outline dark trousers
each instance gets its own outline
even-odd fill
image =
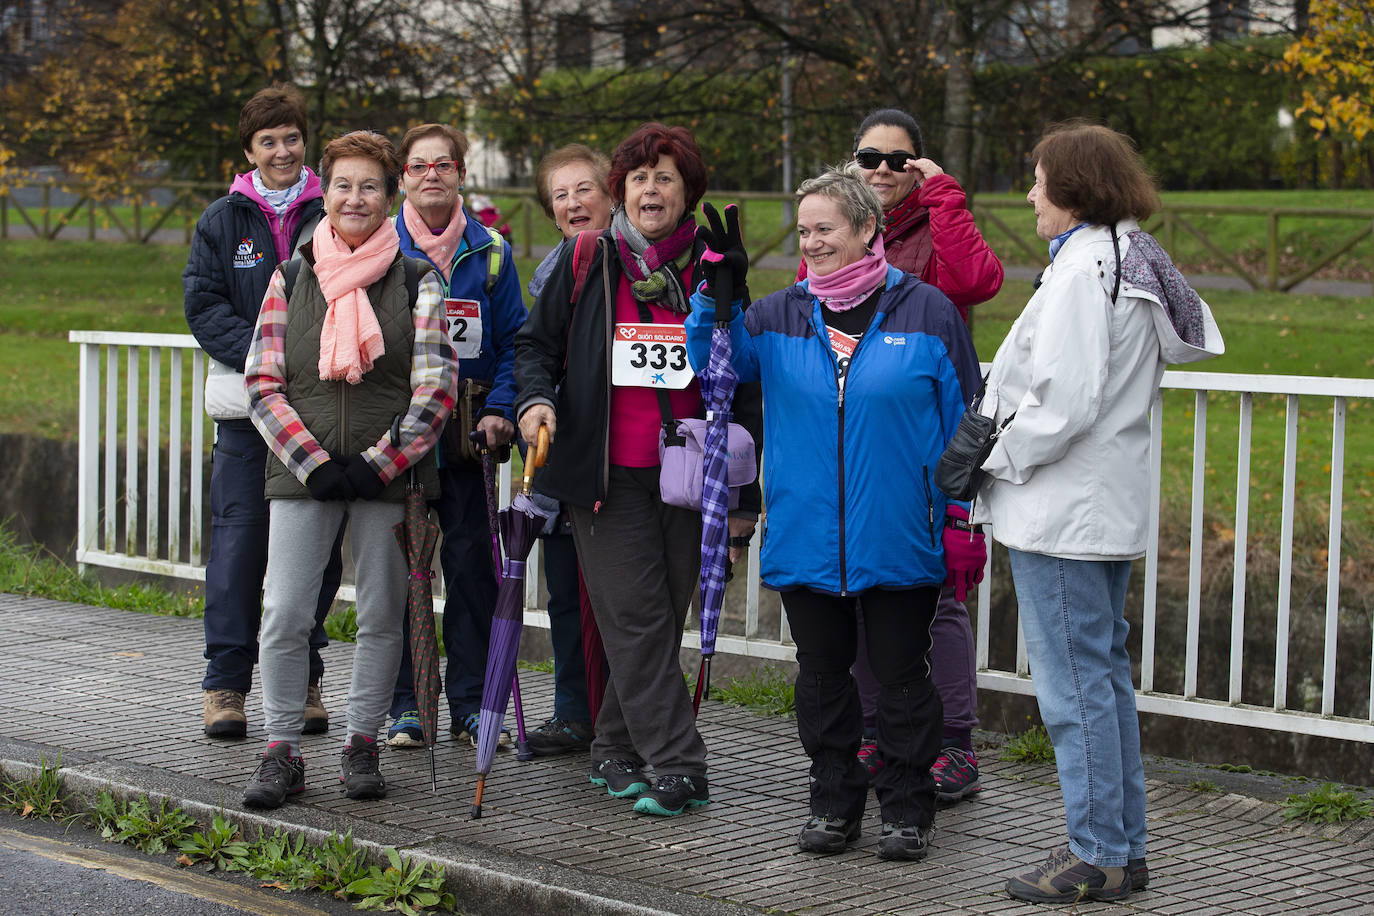
[[[554,716],[568,721],[590,723],[590,714],[582,640],[576,544],[570,535],[554,534],[543,538],[542,545],[545,577],[549,592],[548,607],[550,633],[554,656]]]
[[[577,506],[572,511],[577,549],[611,674],[595,725],[592,760],[619,758],[653,765],[656,774],[706,775],[706,748],[695,726],[695,719],[678,656],[687,611],[696,587],[700,562],[701,514],[664,504],[659,495],[659,467],[635,468],[611,466],[608,492],[599,512]]]
[[[479,712],[497,590],[482,472],[448,467],[439,469],[441,494],[432,504],[436,509],[443,534],[439,550],[446,595],[443,611],[442,634],[447,661],[444,683],[452,723],[460,726],[467,715]],[[404,646],[390,713],[393,718],[417,707],[407,619]]]
[[[262,589],[267,566],[269,526],[268,506],[264,493],[264,475],[268,460],[277,461],[250,420],[219,421],[212,460],[210,502],[212,529],[206,568],[204,625],[206,669],[202,689],[227,689],[248,693],[252,684],[253,669],[258,659],[258,636],[262,613]],[[329,643],[323,625],[342,577],[341,547],[343,527],[336,536],[317,601],[313,627],[309,639],[309,677],[314,682],[324,673],[320,650]]]
[[[797,650],[796,706],[800,741],[811,760],[811,813],[853,819],[862,816],[867,794],[867,774],[856,757],[863,726],[858,689],[850,672],[857,650],[856,605],[862,598],[868,658],[881,686],[878,705],[878,746],[886,765],[879,771],[874,784],[884,823],[930,826],[935,816],[934,782],[929,771],[940,749],[942,706],[930,676],[930,631],[939,591],[935,586],[897,591],[871,589],[857,596],[837,597],[799,588],[781,595]]]

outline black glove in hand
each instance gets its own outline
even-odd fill
[[[306,485],[311,497],[319,501],[346,500],[355,498],[356,494],[353,484],[349,480],[343,464],[337,460],[331,460],[322,464],[307,476]]]
[[[749,263],[740,232],[737,207],[733,204],[726,207],[724,224],[712,204],[704,203],[703,211],[709,226],[698,228],[697,233],[708,249],[701,259],[701,268],[707,284],[707,292],[713,296],[721,270],[728,270],[733,280],[731,287],[737,297],[744,289]]]
[[[377,499],[382,493],[386,485],[370,465],[362,453],[348,457],[344,462],[347,480],[359,499],[368,500]]]

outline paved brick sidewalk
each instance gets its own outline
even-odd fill
[[[787,913],[1047,913],[1011,900],[1001,891],[1004,877],[1062,841],[1062,814],[1053,768],[1007,764],[984,756],[982,796],[939,814],[935,850],[922,864],[887,863],[876,858],[877,806],[871,802],[863,840],[843,855],[823,859],[798,853],[793,841],[805,814],[805,765],[791,720],[766,719],[710,702],[701,713],[701,729],[711,751],[711,806],[673,820],[641,816],[588,784],[586,760],[565,757],[518,762],[513,753],[500,752],[488,785],[482,820],[470,820],[473,750],[445,736],[438,748],[439,793],[430,793],[426,752],[387,750],[381,763],[392,789],[386,801],[351,802],[337,793],[336,770],[341,734],[305,738],[308,792],[274,814],[281,820],[317,829],[345,829],[410,845],[439,844],[455,861],[518,861],[538,873],[578,876],[610,897],[643,896],[638,912],[675,911],[688,895],[704,895],[702,912],[737,909],[722,902]],[[249,741],[216,743],[201,735],[199,681],[203,670],[201,623],[0,594],[0,736],[12,746],[63,751],[64,759],[116,765],[175,797],[179,787],[239,816],[241,791],[263,741],[258,693],[251,695]],[[1370,827],[1364,824],[1326,829],[1289,825],[1273,804],[1238,795],[1209,795],[1150,781],[1150,887],[1121,906],[1084,905],[1084,913],[1248,914],[1374,912]],[[336,723],[343,723],[350,645],[328,648],[325,700]],[[530,720],[541,721],[551,705],[552,677],[527,671],[521,678]],[[553,897],[546,911],[573,912],[578,908]]]

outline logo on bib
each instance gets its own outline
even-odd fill
[[[252,269],[260,264],[264,256],[261,251],[256,251],[253,238],[245,238],[239,242],[234,256],[233,265],[234,269]]]

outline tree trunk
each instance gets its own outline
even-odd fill
[[[946,76],[945,95],[946,142],[941,165],[945,171],[966,182],[972,174],[972,137],[973,79],[972,56],[961,11],[956,7],[950,11],[948,32],[949,64]]]

